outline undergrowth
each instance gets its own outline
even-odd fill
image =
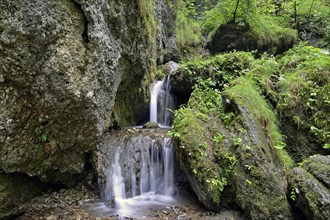
[[[298,129],[307,129],[312,137],[324,148],[329,149],[330,147],[330,126],[329,122],[330,96],[330,57],[320,49],[301,44],[286,53],[284,57],[280,59],[281,71],[283,72],[282,79],[279,83],[280,88],[277,109],[282,118],[289,117],[298,127]]]
[[[269,142],[272,148],[275,148],[277,154],[286,167],[290,167],[293,166],[294,162],[284,149],[285,145],[282,135],[279,129],[277,119],[275,115],[273,110],[262,96],[259,91],[258,87],[256,86],[254,81],[249,77],[241,77],[231,83],[232,86],[225,90],[225,94],[240,105],[247,107],[252,114],[259,126],[267,131],[267,137],[269,138]]]

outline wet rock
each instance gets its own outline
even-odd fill
[[[158,123],[154,122],[148,122],[141,127],[146,128],[159,128],[159,127]]]
[[[164,65],[163,70],[166,75],[168,75],[174,72],[179,69],[180,66],[181,65],[173,61],[171,61],[165,64]]]

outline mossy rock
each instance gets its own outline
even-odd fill
[[[200,201],[208,208],[214,210],[219,210],[223,207],[238,206],[252,219],[264,219],[270,217],[276,219],[292,219],[290,208],[286,198],[287,184],[283,159],[276,148],[279,141],[277,134],[278,130],[273,113],[250,79],[244,77],[234,82],[221,96],[219,92],[208,87],[197,86],[192,94],[187,106],[177,111],[172,134],[175,140],[177,157],[192,186]]]
[[[231,22],[232,23],[223,24],[217,29],[210,42],[208,46],[212,54],[214,54],[222,52],[238,50],[239,51],[247,51],[258,50],[259,52],[263,52],[267,51],[271,53],[279,53],[283,52],[292,47],[296,39],[296,34],[294,30],[282,28],[276,25],[265,25],[266,29],[259,30],[246,22],[235,23]],[[262,33],[258,32],[262,31]]]
[[[312,174],[316,179],[322,183],[328,188],[330,189],[330,155],[323,156],[321,155],[315,155],[313,156],[312,156],[303,161],[302,166],[305,170]]]
[[[329,93],[330,85],[330,58],[323,50],[304,44],[300,44],[287,52],[279,61],[281,73],[280,81],[278,83],[279,91],[277,96],[278,98],[276,109],[282,123],[281,126],[282,130],[285,135],[289,153],[293,155],[294,159],[299,162],[315,154],[328,154],[330,147],[330,130],[329,117],[330,97]]]
[[[0,176],[0,219],[9,219],[14,216],[21,214],[33,201],[33,199],[40,195],[47,190],[47,186],[36,178],[32,178],[27,176],[27,175],[15,173],[13,174],[9,174],[1,173]]]
[[[329,219],[330,213],[330,190],[326,186],[316,179],[313,175],[302,168],[294,168],[292,173],[289,178],[292,191],[291,192],[291,197],[294,198],[295,206],[299,208],[302,213],[309,219],[317,219],[324,220]]]

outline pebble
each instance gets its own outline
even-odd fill
[[[57,216],[53,215],[49,216],[45,219],[48,220],[56,220],[59,218]]]

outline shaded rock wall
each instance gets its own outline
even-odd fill
[[[27,175],[15,173],[13,174],[8,174],[0,173],[0,219],[10,219],[9,217],[13,214],[20,214],[33,202],[33,198],[40,195],[46,191],[46,185],[36,178],[29,178]]]
[[[118,88],[125,97],[134,97],[122,99],[134,112],[134,102],[126,102],[133,99],[139,91],[144,98],[148,93],[145,87],[141,87],[142,81],[152,78],[152,72],[155,67],[157,57],[165,57],[165,53],[161,52],[166,46],[168,54],[172,49],[175,37],[166,27],[167,20],[161,21],[158,30],[156,22],[155,34],[150,35],[146,14],[141,13],[141,8],[145,1],[119,0],[108,1],[98,0],[63,0],[51,1],[27,0],[15,1],[5,0],[1,2],[0,13],[0,161],[0,167],[7,172],[23,172],[32,176],[37,175],[47,182],[72,184],[72,175],[82,173],[87,152],[93,149],[102,134],[111,124],[113,108]],[[170,10],[163,1],[156,1],[161,5],[160,10],[155,3],[152,9],[161,13],[153,19],[173,18]],[[131,81],[137,89],[127,92]],[[162,42],[161,47],[155,42]]]

